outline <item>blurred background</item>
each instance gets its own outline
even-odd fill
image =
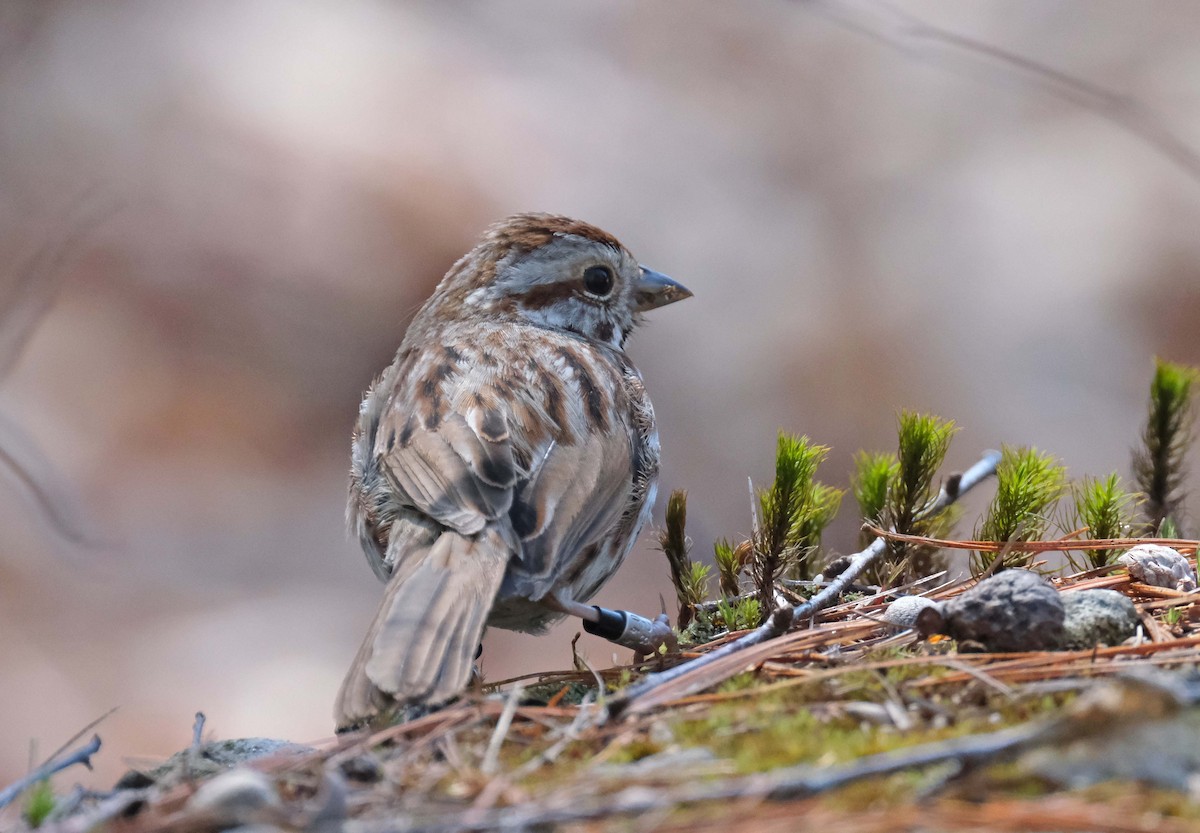
[[[825,2],[416,3],[255,0],[195,3],[4,1],[0,4],[0,445],[37,474],[37,486],[10,477],[0,502],[0,782],[24,773],[33,740],[43,756],[109,708],[96,772],[61,775],[106,788],[129,763],[162,758],[187,744],[197,709],[215,737],[262,735],[304,742],[329,736],[333,695],[382,592],[343,524],[349,433],[363,389],[393,356],[411,312],[490,221],[519,210],[574,214],[616,234],[645,262],[690,286],[696,298],[656,313],[631,344],[656,404],[665,456],[662,489],[688,488],[695,553],[708,557],[713,538],[749,532],[747,478],[769,482],[776,430],[800,431],[834,447],[822,479],[844,487],[854,450],[892,448],[898,408],[930,410],[961,423],[949,467],[962,468],[999,443],[1033,444],[1061,455],[1073,475],[1127,472],[1155,356],[1200,364],[1200,174],[1185,145],[1200,147],[1200,6],[1186,2]],[[570,667],[571,624],[542,637],[490,633],[483,661],[488,678]],[[646,536],[598,601],[650,614],[672,595],[664,562]],[[1045,77],[939,37],[907,16],[1035,61],[1101,89]],[[856,524],[850,502],[826,542],[844,552],[853,546]],[[612,647],[585,640],[589,662],[610,665]]]

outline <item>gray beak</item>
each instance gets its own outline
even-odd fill
[[[641,275],[634,289],[635,307],[636,311],[643,312],[670,304],[690,297],[694,294],[681,284],[662,274],[642,266]]]

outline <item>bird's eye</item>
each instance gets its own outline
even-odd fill
[[[613,288],[614,282],[613,272],[608,266],[596,265],[586,269],[583,274],[583,281],[586,292],[594,296],[603,298],[610,294]]]

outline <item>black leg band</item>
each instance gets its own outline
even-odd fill
[[[599,615],[599,620],[595,622],[584,620],[583,627],[586,632],[612,641],[621,637],[626,629],[627,619],[625,612],[607,609],[597,606],[593,606]]]

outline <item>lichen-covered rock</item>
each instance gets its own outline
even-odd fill
[[[1065,612],[1063,646],[1072,649],[1087,649],[1099,645],[1118,645],[1135,634],[1139,619],[1135,606],[1126,596],[1114,590],[1106,589],[1096,589],[1063,593],[1061,599]]]
[[[996,652],[1051,650],[1059,647],[1063,634],[1064,608],[1058,592],[1046,581],[1036,574],[1026,570],[1010,569],[984,580],[961,595],[945,602],[941,608],[945,619],[944,632],[960,641],[975,641]]]
[[[1171,588],[1185,592],[1194,592],[1197,588],[1197,574],[1187,559],[1173,548],[1154,544],[1142,544],[1132,548],[1118,558],[1118,563],[1127,568],[1132,579],[1154,586]]]
[[[139,788],[151,785],[169,786],[181,781],[208,777],[253,759],[276,755],[296,755],[305,754],[315,751],[310,747],[280,740],[254,737],[206,742],[197,747],[189,747],[177,753],[160,765],[148,770],[131,770],[123,775],[116,784],[116,788]]]
[[[929,621],[931,617],[940,624],[942,618],[939,603],[933,600],[920,596],[901,596],[892,602],[883,612],[881,618],[896,630],[919,629],[918,620]],[[922,615],[925,610],[935,611],[934,613]]]

